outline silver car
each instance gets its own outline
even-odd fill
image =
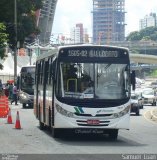
[[[140,97],[140,95],[135,94],[131,94],[131,114],[133,112],[137,114],[135,115],[139,115],[140,111],[140,109],[143,109],[143,104],[142,97]]]
[[[145,104],[153,104],[151,105],[156,106],[156,102],[157,98],[156,97],[156,93],[154,89],[150,88],[147,88],[143,90],[142,95],[144,103]]]

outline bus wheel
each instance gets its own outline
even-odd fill
[[[45,127],[44,123],[40,121],[39,124],[39,126],[40,130],[44,130],[45,128]]]
[[[112,130],[109,134],[109,138],[112,140],[117,140],[118,134],[118,129],[116,129]]]
[[[22,104],[24,109],[25,107],[26,109],[26,104],[25,103]]]
[[[139,110],[137,110],[136,113],[137,116],[141,115],[139,114]]]
[[[59,138],[60,136],[60,132],[56,129],[52,128],[52,137],[55,138]]]
[[[33,104],[29,104],[29,108],[33,108]]]
[[[154,101],[152,105],[155,106],[156,106],[156,101]]]

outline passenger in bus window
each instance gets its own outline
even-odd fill
[[[92,94],[94,93],[94,85],[92,81],[89,81],[88,84],[88,86],[83,93],[87,93]]]

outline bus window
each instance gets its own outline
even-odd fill
[[[76,64],[70,63],[61,63],[60,68],[60,75],[58,81],[61,85],[58,85],[59,92],[61,97],[64,96],[65,98],[67,94],[68,98],[70,95],[70,93],[72,98],[77,97],[77,99],[80,94],[79,98],[83,98],[85,93],[87,93],[87,89],[89,88],[89,84],[92,82],[93,89],[93,93],[89,93],[94,95],[88,95],[91,97],[95,99],[119,99],[128,97],[129,83],[128,81],[129,73],[128,71],[125,71],[126,64],[114,64],[84,63],[74,63]]]
[[[22,67],[21,69],[19,81],[19,99],[20,103],[22,103],[24,109],[27,106],[33,107],[34,90],[35,76],[35,66],[24,66],[26,67]]]

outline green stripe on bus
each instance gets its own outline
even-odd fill
[[[80,113],[79,109],[77,108],[79,107],[74,107],[74,108],[76,112],[76,113]]]

